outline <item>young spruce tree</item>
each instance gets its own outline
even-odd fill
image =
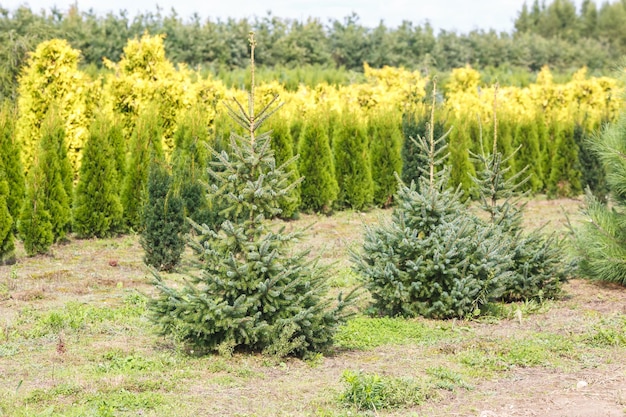
[[[116,156],[112,141],[113,133],[112,125],[105,115],[99,114],[91,125],[90,132],[82,157],[79,180],[76,188],[74,208],[74,232],[80,237],[86,238],[95,237],[106,237],[120,231],[122,227],[122,207],[119,194],[118,170],[116,166]]]
[[[385,315],[422,316],[437,318],[464,317],[479,313],[481,305],[489,301],[502,280],[506,278],[511,264],[511,256],[506,250],[506,242],[494,227],[481,221],[469,212],[462,202],[461,188],[449,189],[449,171],[445,164],[447,147],[444,142],[448,133],[434,140],[434,99],[426,138],[418,137],[416,141],[427,162],[418,179],[418,186],[399,184],[394,211],[390,222],[366,227],[363,250],[354,254],[355,268],[364,278],[374,300],[374,307]]]
[[[331,343],[337,327],[344,319],[351,296],[333,303],[326,296],[326,271],[307,258],[307,252],[294,252],[292,245],[302,232],[289,233],[270,228],[266,220],[279,212],[279,203],[297,184],[284,169],[292,161],[276,166],[268,134],[256,134],[259,128],[274,111],[275,98],[257,115],[254,108],[254,36],[250,34],[252,79],[247,111],[237,100],[234,108],[228,106],[230,115],[247,131],[243,136],[232,134],[230,140],[230,152],[215,153],[216,160],[209,169],[213,183],[209,190],[210,198],[223,199],[229,203],[224,212],[226,218],[218,231],[209,227],[195,226],[203,243],[195,245],[201,253],[203,268],[201,275],[189,277],[184,287],[171,287],[157,273],[155,283],[159,295],[149,303],[153,318],[163,333],[173,333],[197,349],[210,351],[223,347],[301,356],[322,349]]]
[[[507,250],[512,258],[510,273],[501,281],[500,286],[493,294],[495,298],[505,301],[515,301],[535,299],[540,300],[556,297],[560,291],[562,284],[567,278],[568,269],[563,262],[564,256],[561,246],[554,235],[545,236],[539,228],[526,233],[522,226],[522,216],[525,205],[521,198],[528,194],[519,192],[532,179],[527,173],[528,165],[514,174],[510,174],[513,165],[511,161],[521,148],[513,149],[506,158],[499,149],[499,127],[497,117],[497,88],[494,100],[493,134],[491,138],[493,142],[491,153],[484,152],[484,147],[480,154],[472,154],[480,168],[474,180],[477,187],[481,207],[488,215],[493,226],[498,228],[508,246]],[[482,137],[480,141],[482,148]]]

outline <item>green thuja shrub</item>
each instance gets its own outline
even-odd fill
[[[575,141],[573,129],[567,129],[556,126],[554,129],[554,152],[551,159],[550,172],[547,185],[547,193],[549,197],[571,197],[580,195],[582,191],[580,179],[581,175],[578,156],[578,146]]]
[[[585,197],[585,206],[583,210],[584,220],[571,228],[575,251],[578,261],[578,271],[584,277],[595,280],[613,282],[626,286],[626,212],[626,161],[623,156],[626,152],[626,115],[623,111],[617,121],[613,124],[605,126],[600,134],[589,140],[588,144],[598,157],[606,173],[607,185],[610,191],[608,203],[604,203],[596,198],[588,188]]]
[[[496,228],[472,215],[462,201],[462,192],[460,188],[449,188],[449,171],[445,164],[447,147],[444,143],[447,133],[435,141],[433,129],[429,127],[427,138],[420,137],[417,143],[428,162],[419,178],[419,187],[400,184],[391,221],[374,226],[366,227],[362,252],[353,254],[356,271],[360,273],[372,295],[375,309],[386,315],[421,316],[437,318],[465,317],[477,313],[481,306],[492,298],[494,292],[509,272],[512,257],[506,250],[506,239]],[[434,109],[431,113],[431,121],[434,117]]]
[[[339,191],[335,174],[335,168],[327,131],[327,120],[322,114],[312,114],[304,124],[299,142],[299,172],[304,178],[301,187],[302,208],[306,211],[328,213],[332,210],[332,205],[336,199]]]
[[[147,193],[147,187],[148,173],[151,155],[157,158],[163,158],[161,120],[154,107],[148,107],[139,115],[133,131],[130,146],[130,156],[126,168],[126,175],[123,181],[121,195],[121,200],[123,208],[123,217],[125,227],[131,230],[140,231],[142,222],[141,218]]]
[[[390,112],[378,112],[378,113],[370,115],[368,128],[370,140],[371,165],[372,177],[374,184],[374,193],[373,198],[374,204],[380,207],[390,207],[397,185],[396,174],[402,173],[402,133],[400,129],[401,121]]]
[[[357,115],[352,113],[345,108],[334,130],[332,147],[334,156],[336,174],[339,192],[336,204],[341,208],[351,208],[357,210],[362,210],[372,205],[374,184],[372,179],[368,140],[365,128]]]
[[[15,261],[15,248],[13,230],[13,219],[9,211],[7,203],[9,192],[8,182],[6,178],[2,164],[0,162],[0,265],[14,263]]]
[[[184,216],[190,218],[197,223],[215,225],[221,222],[218,212],[217,202],[212,202],[207,199],[206,186],[207,177],[206,173],[209,157],[209,133],[202,108],[198,106],[190,109],[182,114],[174,134],[175,147],[172,155],[173,177],[173,187],[176,193],[182,198],[184,209]]]
[[[254,108],[254,62],[252,58],[252,79],[248,109],[236,101],[235,107],[228,106],[229,114],[247,132],[243,135],[231,134],[229,152],[214,153],[216,160],[209,168],[211,179],[208,197],[228,202],[223,212],[225,219],[218,229],[194,224],[200,240],[194,244],[201,258],[202,271],[197,275],[185,277],[185,286],[170,286],[160,274],[155,274],[156,296],[149,304],[153,319],[163,333],[175,335],[198,351],[213,351],[226,348],[303,356],[331,345],[337,327],[347,318],[346,311],[352,296],[333,301],[327,298],[327,271],[308,258],[307,253],[294,251],[293,244],[303,233],[274,230],[266,220],[278,214],[280,202],[299,183],[290,181],[290,174],[284,170],[292,161],[277,166],[271,148],[270,135],[257,131],[275,110],[276,97],[257,115]],[[254,53],[254,39],[251,34],[252,57]]]
[[[165,165],[161,162],[153,160],[150,165],[147,189],[147,197],[143,213],[143,222],[140,243],[144,251],[144,262],[160,271],[171,271],[179,264],[185,243],[183,235],[187,228],[185,223],[183,202],[180,196],[173,192],[172,185],[172,177]]]
[[[286,170],[290,175],[290,182],[295,182],[299,180],[298,162],[293,159],[294,155],[294,150],[293,139],[291,135],[291,130],[288,121],[284,118],[278,117],[268,121],[268,128],[271,129],[271,146],[275,156],[276,164],[279,166],[287,161],[291,161]],[[293,188],[292,192],[280,202],[281,213],[278,215],[282,218],[287,219],[293,218],[296,216],[301,203],[300,186]]]
[[[38,156],[36,155],[27,180],[26,197],[18,224],[19,236],[23,242],[26,253],[30,256],[40,254],[47,253],[54,242],[54,237],[50,213],[46,207],[46,189],[48,186],[46,177],[43,169],[38,162]]]
[[[516,124],[513,145],[515,149],[519,148],[516,155],[514,163],[517,171],[518,172],[528,167],[526,171],[529,179],[527,183],[523,184],[521,190],[527,190],[534,194],[542,191],[544,187],[543,161],[544,157],[540,148],[538,127],[534,121],[521,121]]]
[[[57,111],[53,108],[42,122],[39,155],[36,161],[39,166],[30,168],[40,170],[43,177],[41,184],[43,191],[43,209],[49,213],[54,243],[64,239],[71,226],[71,205],[73,182],[72,168],[67,155],[67,148],[65,144],[65,138],[64,123]]]
[[[0,162],[3,166],[8,187],[8,195],[5,197],[8,210],[14,222],[11,229],[15,230],[15,223],[19,216],[24,198],[25,192],[25,178],[21,160],[20,149],[16,140],[15,126],[16,114],[15,108],[5,102],[0,108]]]
[[[86,238],[95,237],[107,237],[122,230],[122,205],[120,199],[117,160],[113,141],[116,135],[115,126],[105,115],[99,114],[90,127],[90,131],[82,157],[79,180],[76,188],[73,212],[73,230],[80,237]]]

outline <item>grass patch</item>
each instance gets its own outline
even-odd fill
[[[368,350],[384,345],[421,344],[433,344],[439,341],[458,337],[459,328],[453,329],[452,325],[447,322],[432,324],[415,319],[395,318],[374,318],[360,317],[350,320],[340,328],[335,338],[336,346],[347,349]]]
[[[382,376],[372,373],[345,371],[342,376],[342,381],[345,385],[345,389],[340,396],[340,400],[343,404],[354,407],[358,410],[377,410],[404,407],[409,407],[421,404],[430,396],[423,383],[410,378],[402,378]]]
[[[626,315],[619,314],[612,317],[603,317],[600,322],[593,326],[591,330],[581,338],[583,342],[593,347],[626,347]]]

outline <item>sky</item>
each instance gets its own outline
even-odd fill
[[[173,7],[180,17],[186,18],[197,12],[203,20],[209,18],[213,20],[229,18],[264,17],[269,10],[274,16],[304,20],[308,17],[318,17],[326,24],[330,18],[340,20],[354,12],[358,15],[361,24],[371,28],[377,26],[381,20],[389,27],[396,27],[405,19],[417,24],[422,24],[428,21],[437,32],[442,29],[466,33],[475,29],[492,29],[509,32],[513,30],[513,22],[526,0],[324,0],[157,0],[12,0],[0,0],[0,6],[12,11],[20,5],[28,5],[33,11],[48,10],[55,6],[63,12],[76,2],[81,11],[92,9],[98,14],[117,13],[121,10],[126,10],[131,17],[140,12],[156,12],[158,4],[164,14],[169,14]],[[582,0],[575,0],[579,8]],[[533,0],[528,0],[529,6]]]

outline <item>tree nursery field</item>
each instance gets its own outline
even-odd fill
[[[436,320],[380,317],[367,314],[369,296],[363,291],[356,304],[359,312],[338,329],[333,347],[302,359],[271,353],[248,353],[225,348],[212,355],[198,355],[175,338],[158,335],[148,316],[147,299],[156,296],[150,273],[142,261],[143,252],[136,234],[116,238],[76,240],[55,247],[50,254],[28,257],[18,244],[16,265],[0,267],[0,416],[454,416],[623,416],[626,411],[626,296],[622,286],[570,278],[557,300],[488,304],[486,313],[475,319]],[[390,210],[376,210],[365,213],[346,211],[331,216],[305,215],[293,222],[274,221],[272,226],[310,227],[297,247],[308,248],[331,268],[330,297],[359,285],[357,275],[351,270],[350,251],[363,243],[363,227],[389,218]],[[548,221],[545,231],[565,232],[565,212],[575,221],[581,201],[573,199],[545,200],[537,198],[528,203],[523,224],[531,228]],[[178,270],[166,275],[174,282],[195,269],[188,249]]]

